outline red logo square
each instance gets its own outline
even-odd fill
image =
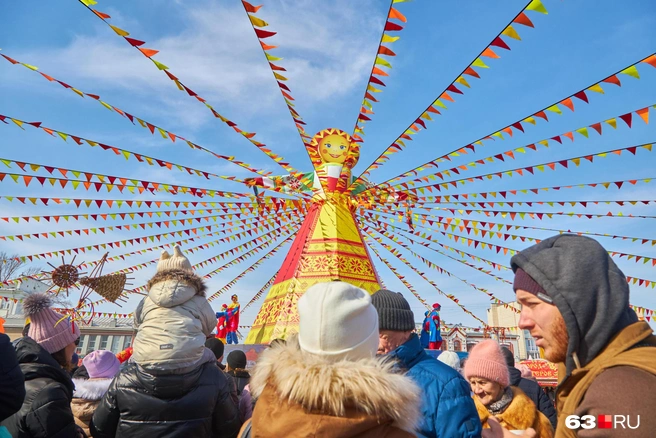
[[[601,429],[612,429],[613,427],[613,416],[611,415],[598,415],[597,420],[597,427]]]

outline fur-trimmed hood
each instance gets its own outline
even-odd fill
[[[171,307],[179,305],[187,301],[197,295],[205,297],[207,287],[203,279],[199,276],[193,273],[182,270],[167,270],[155,274],[147,283],[147,289],[149,292],[149,296],[158,306],[165,307]]]
[[[72,379],[75,386],[73,398],[76,398],[88,400],[100,400],[108,390],[109,386],[113,379],[105,378],[100,379]]]
[[[409,378],[394,372],[394,363],[375,358],[352,361],[342,360],[334,363],[324,358],[306,353],[300,350],[297,337],[293,337],[284,345],[278,345],[263,352],[251,375],[250,388],[253,397],[259,398],[265,390],[274,390],[278,399],[301,407],[306,413],[310,412],[330,417],[349,417],[349,412],[355,411],[374,418],[380,423],[391,420],[394,426],[407,431],[413,431],[418,423],[420,389]]]
[[[547,417],[538,410],[534,402],[520,389],[516,387],[511,387],[513,395],[513,399],[506,409],[500,414],[496,414],[495,416],[503,427],[510,430],[524,430],[530,428],[536,429],[537,434],[537,438],[549,438],[553,437],[553,429],[551,424]],[[489,427],[487,421],[492,415],[474,394],[473,398],[484,429]]]

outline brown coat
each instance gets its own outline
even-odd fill
[[[293,338],[284,345],[279,345],[263,352],[251,376],[250,389],[257,402],[253,413],[251,437],[266,438],[288,438],[312,436],[350,438],[406,438],[413,437],[419,409],[418,395],[420,391],[410,379],[402,375],[393,373],[391,364],[374,358],[355,361],[341,361],[332,363],[322,358],[304,353],[299,349],[297,339]]]
[[[71,404],[71,408],[76,424],[84,430],[86,434],[90,436],[89,428],[89,424],[96,409],[102,398],[108,389],[112,379],[73,379],[75,390]]]
[[[656,429],[656,417],[654,411],[656,404],[656,338],[647,322],[639,322],[630,325],[623,329],[594,360],[582,368],[575,369],[569,377],[560,384],[557,393],[558,427],[556,433],[557,438],[591,437],[620,437],[629,436],[633,438],[653,437]],[[631,415],[631,424],[635,426],[638,414],[640,417],[640,427],[635,430],[621,429],[593,429],[573,431],[566,427],[566,418],[570,415],[594,415]]]
[[[553,428],[548,418],[538,410],[535,404],[522,390],[517,387],[511,387],[513,394],[513,398],[510,404],[505,411],[494,416],[505,429],[512,430],[525,430],[532,427],[537,433],[537,438],[552,438],[554,435]],[[473,396],[482,425],[484,429],[489,428],[488,420],[492,415],[476,396]]]

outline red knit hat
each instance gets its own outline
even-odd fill
[[[490,339],[481,342],[474,346],[469,355],[465,364],[464,373],[467,379],[474,377],[484,378],[498,383],[503,387],[509,386],[510,382],[509,372],[503,355],[500,346],[496,341]]]

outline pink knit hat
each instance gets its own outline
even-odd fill
[[[80,331],[78,327],[71,323],[70,319],[56,312],[50,308],[52,303],[50,299],[46,294],[38,293],[33,293],[25,299],[23,305],[26,316],[30,318],[30,327],[27,335],[35,341],[49,353],[54,353],[64,348],[77,340],[80,336]]]
[[[503,355],[500,346],[496,341],[490,339],[481,342],[474,346],[469,355],[465,364],[464,373],[467,379],[474,377],[484,378],[498,383],[504,387],[508,387],[510,383],[509,372]]]
[[[96,350],[86,355],[83,360],[83,364],[88,372],[90,378],[113,378],[118,372],[120,367],[120,363],[116,356],[111,351],[103,350]]]

